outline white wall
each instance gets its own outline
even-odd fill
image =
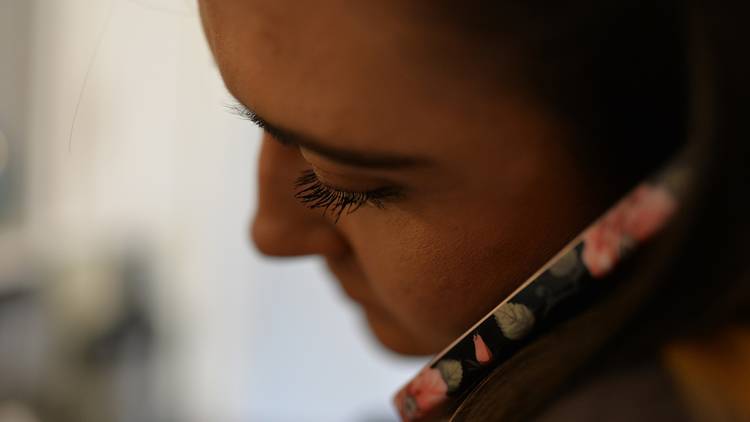
[[[41,249],[93,251],[103,242],[141,242],[149,248],[157,263],[158,278],[154,298],[167,337],[156,377],[165,411],[180,421],[370,421],[391,419],[390,394],[417,370],[422,361],[400,360],[381,352],[365,332],[356,309],[347,303],[316,260],[308,259],[290,263],[264,260],[252,249],[246,237],[247,222],[254,205],[254,175],[259,133],[250,124],[228,114],[223,106],[229,101],[202,37],[194,3],[181,0],[0,0],[1,35],[13,34],[18,41],[0,41],[0,61],[11,57],[18,65],[0,67],[0,127],[14,141],[23,143],[27,150],[27,197],[24,230]]]

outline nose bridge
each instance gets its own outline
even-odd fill
[[[272,139],[268,135],[264,135],[259,158],[258,173],[258,206],[251,228],[251,237],[258,250],[262,253],[271,256],[286,257],[316,254],[327,255],[337,255],[346,251],[346,243],[333,224],[318,211],[307,209],[294,197],[296,180],[302,172],[309,167],[297,148],[284,146]]]

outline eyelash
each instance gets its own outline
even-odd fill
[[[336,223],[345,211],[348,216],[364,205],[370,204],[380,209],[384,209],[384,201],[398,196],[399,192],[392,188],[382,188],[364,192],[354,192],[341,190],[328,186],[321,182],[313,170],[306,170],[297,179],[295,185],[297,190],[295,197],[304,205],[311,209],[323,209],[325,213],[331,211]]]
[[[262,128],[259,122],[255,113],[236,100],[235,100],[227,104],[226,105],[227,110],[231,113],[243,119],[250,121],[255,124]]]

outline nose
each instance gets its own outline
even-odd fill
[[[328,256],[340,256],[348,250],[347,242],[335,225],[318,210],[309,210],[295,198],[295,183],[300,174],[309,167],[297,148],[282,145],[267,135],[263,135],[258,168],[258,206],[251,228],[251,239],[262,254],[277,257],[288,257],[318,254]]]

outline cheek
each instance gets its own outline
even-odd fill
[[[375,300],[389,315],[395,325],[434,348],[443,347],[468,328],[511,292],[522,275],[507,260],[514,255],[497,233],[488,232],[485,226],[472,227],[466,223],[453,229],[419,220],[391,221],[379,227],[371,221],[364,227],[351,227],[349,236],[357,263]]]

